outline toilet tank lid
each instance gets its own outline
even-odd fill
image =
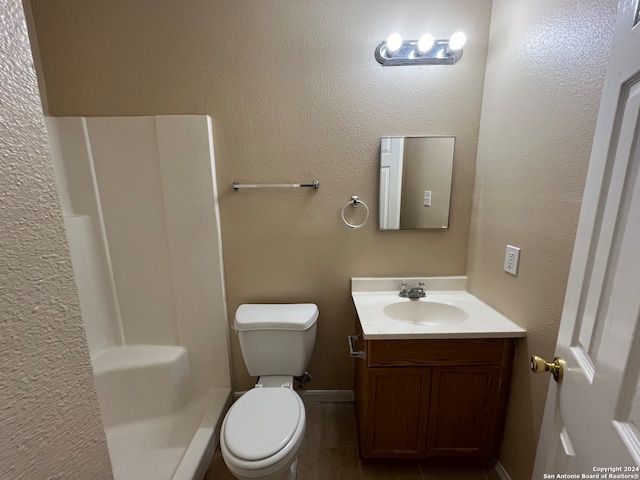
[[[235,317],[234,327],[236,331],[260,330],[307,330],[316,322],[319,312],[317,305],[310,303],[303,304],[243,304],[239,306],[236,312]]]

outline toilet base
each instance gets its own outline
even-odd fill
[[[297,467],[298,459],[297,456],[293,463],[287,468],[273,473],[266,476],[252,477],[240,476],[233,472],[234,471],[229,470],[234,476],[236,478],[240,480],[296,480],[297,474]]]
[[[270,480],[296,480],[297,472],[297,467],[298,459],[296,458],[290,467],[285,472],[278,476],[270,478]]]

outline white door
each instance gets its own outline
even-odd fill
[[[558,384],[551,379],[534,470],[533,479],[558,478],[556,474],[577,474],[582,478],[639,478],[640,470],[640,121],[640,14],[637,0],[621,0],[595,135],[555,355],[566,361],[563,379]],[[615,473],[629,476],[609,477],[610,469],[619,469]]]
[[[404,137],[383,137],[381,141],[380,190],[380,204],[379,223],[380,229],[392,229],[396,230],[400,228],[400,219],[401,197],[403,170],[404,142]]]

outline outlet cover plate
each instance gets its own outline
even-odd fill
[[[504,264],[504,270],[512,275],[517,276],[519,262],[520,248],[509,245],[507,245],[506,250]]]

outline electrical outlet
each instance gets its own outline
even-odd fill
[[[430,191],[424,191],[424,195],[423,202],[424,206],[431,206],[431,196],[432,192]]]
[[[506,250],[504,264],[504,270],[512,275],[517,276],[519,262],[520,248],[509,245],[507,245]]]

